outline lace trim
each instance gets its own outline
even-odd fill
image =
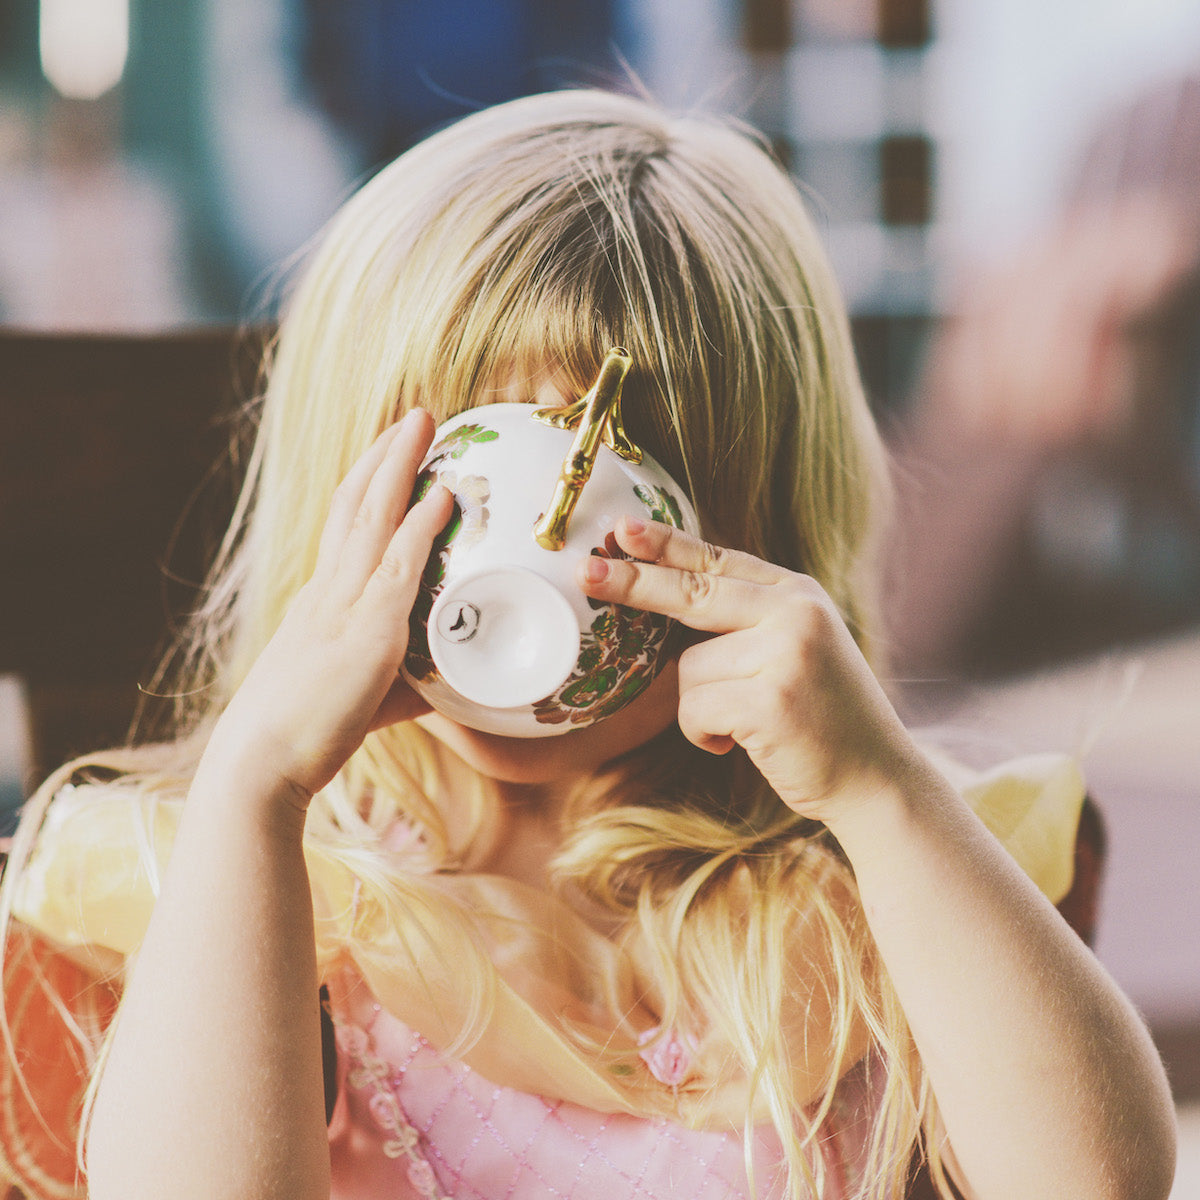
[[[441,1191],[435,1171],[422,1150],[420,1134],[410,1122],[398,1098],[392,1079],[398,1068],[376,1054],[370,1030],[343,1021],[334,1017],[338,1048],[348,1059],[347,1084],[356,1090],[368,1092],[367,1109],[378,1128],[387,1136],[382,1146],[384,1154],[393,1159],[407,1159],[407,1178],[416,1191],[428,1200],[454,1200],[453,1194]],[[373,1007],[377,1017],[382,1008],[377,1002]]]

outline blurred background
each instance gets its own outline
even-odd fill
[[[643,86],[669,104],[734,112],[761,127],[813,192],[853,312],[895,320],[889,354],[871,364],[874,384],[886,390],[912,358],[904,320],[942,311],[954,271],[965,261],[996,260],[1056,209],[1100,121],[1152,82],[1200,62],[1200,13],[1194,0],[1009,0],[563,0],[0,0],[0,316],[10,325],[91,329],[150,328],[260,316],[261,286],[319,227],[355,183],[429,129],[477,107],[525,92],[578,82]]]
[[[911,716],[988,750],[1065,749],[1083,754],[1111,835],[1098,951],[1152,1023],[1169,1061],[1186,1125],[1200,1134],[1200,896],[1200,417],[1200,0],[592,0],[0,0],[0,332],[22,348],[64,335],[113,341],[271,321],[287,271],[344,197],[375,169],[431,129],[479,107],[527,92],[580,83],[646,91],[670,105],[734,114],[759,128],[808,193],[848,301],[867,390],[896,456],[900,519],[892,543],[887,607],[895,684]],[[1200,1149],[1191,1148],[1176,1195],[1200,1195]],[[20,761],[20,732],[0,718],[0,760]],[[0,677],[0,711],[13,712],[21,681]],[[8,412],[20,408],[17,384],[0,378]],[[14,768],[6,785],[18,800],[27,780]]]

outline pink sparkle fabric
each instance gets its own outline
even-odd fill
[[[543,1098],[493,1084],[463,1064],[441,1055],[422,1037],[377,1006],[366,1028],[342,1023],[339,1029],[339,1100],[330,1129],[333,1176],[332,1200],[723,1200],[764,1200],[783,1196],[780,1145],[773,1129],[760,1128],[754,1142],[754,1191],[749,1185],[740,1133],[692,1130],[665,1120],[601,1113],[568,1102]],[[825,1143],[829,1183],[819,1200],[842,1200],[845,1194],[836,1130]]]

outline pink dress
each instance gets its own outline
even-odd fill
[[[420,1036],[375,1003],[352,1024],[336,1013],[339,1066],[339,1097],[330,1127],[334,1200],[639,1200],[743,1200],[783,1196],[779,1140],[771,1127],[760,1128],[754,1142],[754,1190],[748,1182],[741,1133],[690,1129],[663,1119],[601,1113],[566,1101],[548,1099],[493,1084],[468,1067],[440,1054]],[[828,1180],[820,1200],[840,1200],[846,1193],[842,1159],[844,1131],[832,1126],[824,1142]]]
[[[397,857],[396,882],[423,892],[410,922],[408,903],[360,902],[361,882],[351,864],[317,844],[306,845],[322,978],[356,977],[331,1005],[338,1036],[338,1099],[330,1129],[334,1200],[542,1200],[690,1200],[715,1196],[741,1200],[781,1196],[780,1144],[772,1128],[760,1127],[752,1143],[753,1186],[747,1177],[740,1131],[728,1132],[743,1110],[741,1085],[705,1088],[704,1045],[692,1065],[701,1086],[688,1091],[688,1048],[674,1035],[642,1041],[657,1012],[652,972],[640,971],[629,947],[545,892],[496,876],[441,873],[423,857],[410,829],[386,843]],[[106,982],[94,1004],[87,973],[61,950],[92,947],[125,957],[137,953],[155,902],[181,809],[134,786],[71,784],[59,791],[12,897],[12,917],[31,935],[26,955],[11,938],[4,967],[10,996],[29,1000],[7,1014],[14,1045],[44,1072],[33,1094],[0,1077],[0,1158],[4,1170],[28,1180],[30,1194],[77,1195],[73,1141],[82,1084],[89,1070],[64,1031],[72,997],[83,998],[87,1021],[108,1019],[118,995]],[[1075,761],[1044,755],[958,782],[971,805],[1050,899],[1059,902],[1070,889],[1083,781]],[[473,1066],[447,1058],[415,1031],[466,1028],[470,1013],[456,959],[420,916],[447,903],[475,916],[477,942],[496,970],[487,1035],[463,1055]],[[817,1137],[825,1181],[817,1200],[845,1200],[862,1176],[879,1082],[869,1059],[838,1084],[833,1111]],[[579,1030],[612,1038],[618,1053],[605,1065],[580,1050]],[[47,987],[69,1003],[46,1005]]]

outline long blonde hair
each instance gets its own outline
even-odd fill
[[[813,226],[793,185],[749,134],[706,118],[672,118],[641,100],[587,90],[522,99],[469,117],[411,150],[365,185],[332,222],[290,296],[272,357],[256,441],[235,515],[174,668],[174,740],[157,748],[146,779],[177,796],[185,789],[208,727],[238,686],[314,565],[320,532],[336,484],[379,432],[418,402],[439,419],[487,401],[516,378],[533,394],[546,374],[582,394],[609,345],[627,346],[635,363],[624,390],[630,431],[689,489],[707,537],[817,578],[869,656],[873,655],[875,540],[886,493],[884,458],[856,373],[845,312]],[[825,831],[786,809],[738,751],[716,762],[674,733],[665,734],[652,757],[634,754],[580,791],[572,833],[556,861],[557,877],[641,930],[661,980],[666,1022],[698,1009],[723,1033],[785,1142],[794,1197],[819,1184],[824,1169],[809,1145],[850,1062],[851,1026],[867,1028],[885,1081],[861,1195],[900,1195],[922,1124],[932,1130],[933,1108],[897,1001],[872,951],[859,905],[831,903],[831,889],[855,897],[852,873]],[[388,870],[371,845],[398,814],[418,822],[445,870],[467,863],[497,799],[481,779],[466,822],[451,829],[438,808],[438,747],[415,725],[373,733],[331,787],[314,800],[308,838],[345,859],[388,900]],[[808,1115],[795,1112],[779,1018],[789,984],[786,937],[799,915],[822,929],[836,977],[827,981],[835,1050],[821,1101]],[[479,954],[463,978],[485,999],[490,964]],[[29,806],[27,843],[51,796],[45,791]],[[121,758],[126,781],[138,755]]]

